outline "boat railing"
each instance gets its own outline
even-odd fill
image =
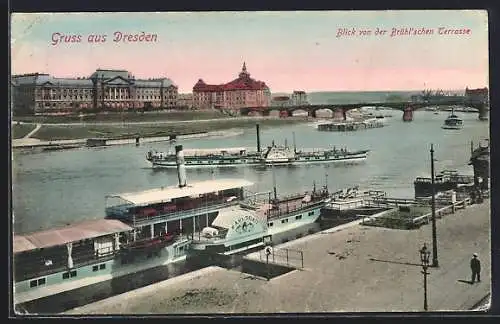
[[[209,203],[203,205],[198,208],[189,209],[185,210],[179,210],[160,214],[152,216],[142,216],[132,215],[129,219],[133,226],[138,226],[156,222],[167,221],[173,218],[181,218],[185,216],[202,214],[206,212],[212,212],[219,209],[227,207],[239,205],[240,201],[238,200],[234,200],[232,201],[225,201],[221,203],[220,201]]]
[[[198,235],[195,234],[192,239],[193,243],[204,244],[215,244],[224,241],[226,233],[226,232],[222,233],[219,233],[219,234],[208,237],[207,236],[203,236],[203,234],[198,233]]]
[[[68,254],[60,253],[48,256],[40,254],[28,259],[15,261],[15,280],[18,281],[25,280],[29,278],[39,277],[53,273],[60,272],[67,270],[71,270],[68,266]],[[108,248],[102,248],[97,251],[90,248],[82,251],[73,251],[72,255],[73,265],[72,269],[94,263],[104,262],[114,258],[117,253],[112,246]]]
[[[449,182],[460,183],[469,183],[474,181],[474,177],[469,175],[443,174],[444,175],[440,175],[436,176],[434,182],[437,184],[445,183]],[[417,177],[414,183],[416,184],[419,183],[432,183],[432,179],[429,177],[430,178],[424,177]]]
[[[344,192],[343,190],[339,192],[335,192],[332,196],[331,195],[332,201],[336,202],[348,199],[356,199],[371,200],[386,197],[386,192],[377,190],[373,190],[359,191],[355,190],[350,192]]]

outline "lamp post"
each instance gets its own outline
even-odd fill
[[[435,194],[436,196],[435,187],[435,183],[434,160],[434,155],[433,144],[431,144],[430,154],[431,156],[431,191],[432,195],[431,200],[431,209],[432,233],[433,255],[432,266],[437,267],[439,266],[438,262],[437,245],[436,222],[436,215]]]
[[[422,268],[423,269],[422,273],[424,277],[424,310],[426,311],[428,310],[427,291],[427,275],[430,273],[428,272],[430,253],[431,253],[427,248],[426,244],[424,243],[423,247],[419,250]]]

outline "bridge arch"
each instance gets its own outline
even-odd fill
[[[297,108],[299,109],[292,110],[289,114],[293,117],[306,117],[310,114],[309,113],[307,109]]]
[[[252,116],[254,117],[259,116],[263,116],[264,114],[265,113],[261,110],[253,109],[254,110],[249,110],[247,114],[247,116]]]
[[[281,110],[279,109],[273,109],[269,110],[268,116],[273,117],[280,117],[280,114]]]
[[[317,118],[332,118],[334,114],[333,110],[330,108],[320,108],[316,110],[315,109],[315,114]]]

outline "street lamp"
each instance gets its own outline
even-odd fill
[[[429,266],[429,260],[431,252],[428,250],[426,244],[424,243],[423,247],[419,250],[422,268],[423,269],[422,273],[424,276],[424,310],[426,311],[428,310],[427,293],[427,276],[429,273],[427,270]]]
[[[432,195],[431,200],[431,210],[432,234],[433,254],[432,267],[438,267],[437,243],[436,224],[436,215],[435,194],[436,196],[435,187],[435,183],[434,160],[434,155],[433,144],[431,144],[430,154],[431,156],[431,191]]]

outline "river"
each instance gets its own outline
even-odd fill
[[[470,154],[470,140],[476,142],[489,136],[488,122],[479,121],[477,113],[458,113],[464,120],[464,128],[458,131],[440,129],[448,113],[444,111],[437,115],[427,111],[415,111],[413,122],[406,123],[402,121],[402,111],[390,111],[393,117],[387,119],[385,127],[354,132],[318,132],[312,123],[308,123],[276,127],[261,127],[261,142],[264,147],[273,140],[280,144],[287,140],[290,146],[295,133],[297,148],[309,148],[346,147],[351,150],[371,149],[367,161],[355,165],[333,164],[317,164],[274,168],[278,194],[287,194],[311,189],[314,180],[319,187],[327,183],[331,191],[354,185],[364,188],[383,190],[393,197],[413,198],[413,180],[418,176],[430,176],[430,143],[434,143],[436,171],[455,169],[467,174],[472,174],[472,167],[467,165]],[[143,190],[177,184],[176,170],[153,170],[144,157],[150,149],[167,150],[170,144],[165,143],[115,146],[104,148],[83,148],[64,151],[38,152],[14,151],[12,168],[14,224],[14,233],[20,234],[49,228],[75,222],[104,217],[105,194]],[[255,192],[272,190],[273,180],[271,168],[237,167],[216,169],[187,169],[188,182],[216,178],[229,178],[242,177],[256,183],[248,190]],[[187,148],[256,147],[255,128],[248,128],[238,135],[224,138],[208,138],[184,140],[177,142]]]

